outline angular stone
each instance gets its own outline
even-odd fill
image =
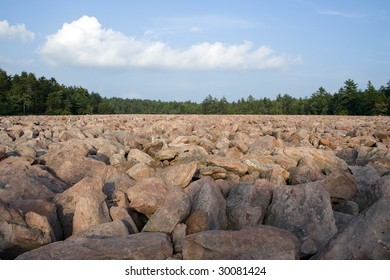
[[[137,226],[132,218],[128,212],[127,209],[124,208],[119,206],[114,206],[109,209],[110,213],[110,215],[113,221],[122,221],[125,225],[127,228],[129,234],[138,233],[139,231],[138,227]]]
[[[292,234],[287,231],[268,226],[260,226],[256,227],[247,227],[239,231],[222,231],[218,230],[210,231],[206,231],[186,236],[183,247],[183,260],[270,260],[292,260],[299,259],[299,250],[300,244],[297,238]]]
[[[92,226],[110,222],[111,220],[106,202],[105,201],[106,197],[102,191],[94,190],[87,190],[79,195],[75,207],[73,221],[73,235],[88,228]]]
[[[21,255],[16,259],[21,260],[160,260],[164,260],[172,256],[173,249],[169,237],[163,233],[157,233],[145,232],[121,237],[105,238],[106,239],[94,238],[85,238],[81,237],[73,238],[60,242],[56,242],[28,252]]]
[[[337,231],[333,214],[330,198],[328,193],[319,182],[310,183],[292,186],[287,186],[276,188],[273,194],[272,202],[268,210],[268,214],[266,218],[266,224],[287,230],[295,234],[302,243],[308,239],[313,240],[318,248],[324,246],[328,241]]]
[[[163,202],[167,191],[165,184],[163,180],[159,178],[148,178],[140,180],[136,183],[134,187],[129,188],[126,193],[130,201],[130,207],[135,209],[139,212],[149,216],[153,214]]]
[[[171,187],[166,194],[163,203],[151,217],[143,229],[143,231],[150,231],[170,233],[172,232],[176,225],[180,223],[189,215],[191,206],[189,197],[188,196],[181,187]]]
[[[70,238],[74,238],[75,236],[79,237],[98,238],[107,238],[125,236],[129,235],[129,232],[124,222],[119,220],[115,221],[104,223],[94,225],[87,228],[78,232],[70,237]]]
[[[53,198],[55,194],[63,191],[68,187],[65,183],[61,181],[46,170],[37,166],[31,166],[29,162],[25,159],[20,157],[8,157],[0,162],[0,196],[3,201],[11,201],[27,199],[48,199]]]
[[[253,184],[240,183],[232,187],[232,188],[226,201],[227,205],[227,210],[226,208],[228,223],[228,228],[234,230],[238,230],[246,226],[256,226],[262,224],[268,207],[271,201],[273,190],[273,186],[265,180],[260,180]]]
[[[191,181],[197,169],[197,163],[195,162],[191,162],[193,163],[175,165],[171,166],[165,168],[162,173],[162,177],[164,180],[166,185],[169,186],[180,186],[183,188],[187,187],[188,185]]]
[[[366,260],[370,259],[375,260],[390,260],[390,241],[389,237],[390,231],[390,197],[385,197],[380,199],[369,208],[351,221],[334,236],[325,247],[314,256],[313,259],[342,260],[351,260],[355,259],[362,260]]]
[[[349,172],[341,171],[335,171],[330,174],[326,176],[322,183],[324,187],[329,194],[333,203],[340,203],[346,201],[351,200],[356,197],[357,191],[355,180],[353,176]]]
[[[240,161],[240,160],[222,157],[218,156],[215,156],[211,155],[213,156],[208,156],[206,159],[206,163],[217,166],[221,167],[236,174],[240,176],[244,175],[248,170],[248,166]]]

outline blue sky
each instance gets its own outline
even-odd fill
[[[107,97],[113,97],[170,100],[190,100],[200,102],[209,94],[217,98],[226,97],[230,102],[251,95],[257,98],[274,98],[278,93],[299,97],[309,96],[321,86],[333,94],[350,78],[357,82],[360,88],[365,88],[368,80],[378,87],[387,83],[390,78],[390,0],[329,0],[325,1],[303,0],[291,0],[189,1],[167,0],[129,1],[77,0],[60,1],[48,0],[0,0],[0,68],[12,75],[22,71],[33,72],[37,76],[54,77],[59,82],[69,86],[81,86]]]

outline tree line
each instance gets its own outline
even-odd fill
[[[180,102],[176,101],[166,101],[156,100],[112,98],[102,97],[99,93],[91,92],[84,88],[73,86],[67,86],[60,84],[53,78],[48,79],[44,77],[37,78],[33,73],[23,72],[19,75],[8,75],[5,70],[0,69],[0,115],[49,115],[112,114],[278,114],[295,115],[299,114],[306,115],[390,115],[390,80],[386,85],[376,89],[369,80],[365,89],[359,89],[357,84],[351,79],[346,80],[343,86],[335,93],[329,93],[322,86],[309,97],[301,98],[295,98],[287,94],[279,94],[274,100],[266,97],[257,99],[251,95],[229,103],[225,97],[218,99],[209,95],[200,103],[189,101]]]

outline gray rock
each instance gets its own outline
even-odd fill
[[[326,246],[313,257],[313,259],[342,260],[361,259],[390,260],[390,197],[385,197],[380,199],[369,208],[351,221],[332,238]]]
[[[330,199],[329,194],[319,182],[314,182],[292,186],[287,186],[276,188],[273,195],[272,202],[268,210],[268,214],[266,218],[266,224],[287,230],[295,234],[302,243],[308,239],[313,240],[318,248],[324,246],[328,241],[337,231]]]

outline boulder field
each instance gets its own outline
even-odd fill
[[[85,116],[48,116],[0,117],[0,259],[174,259],[180,260],[203,259],[319,259],[333,260],[356,259],[390,259],[390,117],[313,116],[169,115],[89,115]]]

